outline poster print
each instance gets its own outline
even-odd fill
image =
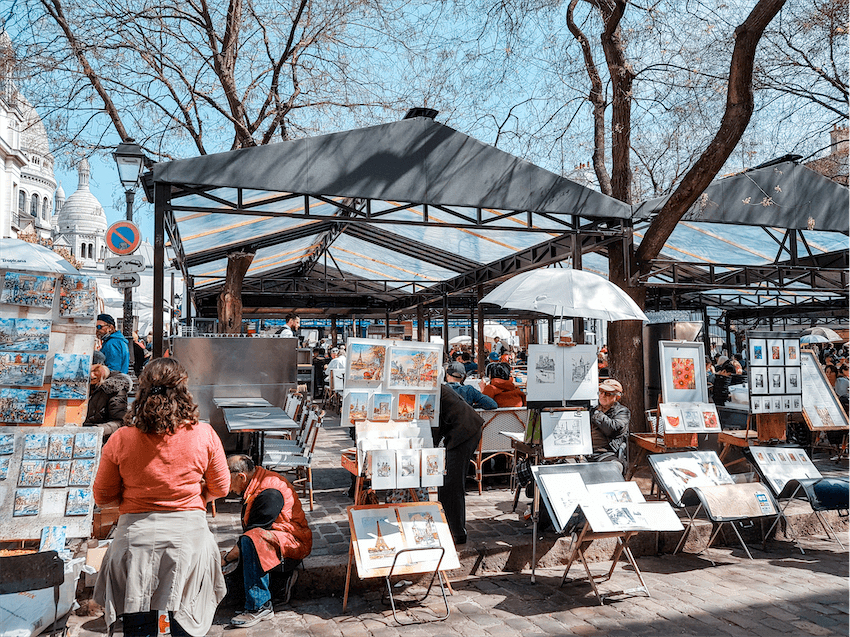
[[[95,458],[98,446],[98,432],[85,432],[75,434],[74,453],[74,458]]]
[[[749,371],[751,389],[751,394],[756,395],[763,395],[768,393],[768,384],[767,377],[768,367],[751,367]]]
[[[720,431],[720,422],[717,410],[715,405],[710,403],[702,405],[702,419],[706,430],[711,431]]]
[[[767,355],[768,359],[767,362],[768,366],[784,366],[785,364],[784,339],[772,339],[767,339]]]
[[[445,472],[445,448],[425,448],[421,450],[422,467],[421,468],[421,487],[438,486],[442,486]]]
[[[79,400],[85,400],[88,391],[91,357],[87,354],[70,354],[58,353],[54,355],[53,374],[51,384],[50,397],[56,399]]]
[[[87,486],[91,485],[95,471],[95,459],[76,459],[71,463],[68,486]]]
[[[785,391],[789,394],[801,394],[802,392],[801,376],[800,375],[801,371],[799,366],[795,367],[785,367]]]
[[[397,488],[396,450],[390,449],[381,449],[372,451],[370,455],[372,464],[371,466],[372,488],[376,490],[385,490]]]
[[[766,347],[766,343],[765,339],[755,338],[751,338],[749,341],[749,361],[751,366],[756,366],[767,365]]]
[[[0,318],[0,350],[8,351],[48,352],[49,344],[51,321],[46,319]]]
[[[46,460],[24,460],[21,462],[18,482],[18,486],[23,487],[42,487],[44,480]]]
[[[685,429],[684,416],[678,403],[660,403],[659,408],[663,425],[663,429],[664,433],[683,433]]]
[[[563,531],[579,504],[589,502],[589,495],[583,480],[578,472],[553,469],[541,472],[537,466],[532,466],[532,473],[544,497],[544,501],[550,513],[552,520],[556,522],[559,532]]]
[[[31,307],[52,308],[56,281],[54,277],[36,275],[13,272],[6,272],[2,293],[0,293],[0,303],[6,303]]]
[[[11,463],[11,457],[7,456],[3,457],[0,457],[0,481],[7,480],[9,474],[9,470]]]
[[[48,391],[41,391],[12,388],[0,388],[0,422],[30,424],[41,425],[43,423],[47,400]]]
[[[645,499],[637,483],[632,481],[627,482],[623,481],[619,482],[590,484],[586,486],[590,501],[598,502],[625,503],[633,503],[644,502]]]
[[[427,422],[432,427],[437,425],[436,417],[437,395],[434,393],[420,393],[418,396],[418,420]]]
[[[77,488],[68,489],[65,516],[87,516],[90,510],[92,499],[92,493],[91,489]]]
[[[49,437],[48,433],[29,433],[24,436],[24,445],[22,459],[46,459],[48,451]]]
[[[55,433],[49,435],[49,441],[47,455],[47,460],[69,460],[73,457],[74,439],[74,434]]]
[[[420,449],[396,450],[396,469],[397,473],[396,488],[420,488],[421,456]]]
[[[438,352],[434,349],[419,349],[396,347],[391,347],[389,355],[390,365],[389,389],[425,389],[436,390],[438,384],[440,370]]]
[[[341,417],[341,422],[343,426],[352,425],[359,421],[364,421],[368,419],[368,405],[370,396],[369,392],[348,391],[344,396]]]
[[[795,366],[799,367],[800,363],[799,348],[799,339],[784,339],[785,353],[785,366]]]
[[[14,451],[14,435],[10,434],[0,434],[0,455],[11,455]]]
[[[588,455],[592,453],[592,446],[590,434],[590,416],[588,411],[584,410],[577,411],[541,412],[541,426],[544,457],[550,458],[580,455]]]
[[[69,483],[69,479],[71,463],[67,461],[48,461],[46,465],[44,484],[44,488],[52,488],[67,487]]]
[[[44,376],[47,358],[47,354],[40,352],[0,352],[0,384],[7,385],[29,387],[40,387],[44,382]]]
[[[769,383],[769,393],[772,395],[781,394],[785,393],[785,372],[784,368],[768,368],[767,372]]]
[[[445,548],[444,554],[440,551],[429,551],[425,550],[408,554],[412,564],[417,565],[419,571],[433,571],[437,566],[438,561],[442,554],[442,561],[439,562],[440,570],[447,570],[456,569],[460,566],[452,537],[441,507],[438,503],[425,503],[414,506],[399,507],[398,514],[407,548],[427,549],[432,548],[437,549],[441,547]]]
[[[41,493],[41,488],[23,488],[15,490],[13,517],[32,516],[37,516],[39,513],[39,505]]]
[[[401,421],[411,421],[416,419],[416,394],[400,393],[397,398],[396,405],[396,414],[395,419]]]
[[[94,317],[96,308],[96,286],[94,277],[71,275],[62,275],[60,289],[60,315],[64,317]]]
[[[662,391],[663,403],[708,403],[707,381],[704,360],[704,345],[699,343],[659,341],[659,357],[661,368]]]
[[[348,509],[352,523],[358,559],[358,574],[362,577],[370,576],[375,569],[388,568],[392,566],[396,552],[406,547],[401,527],[395,508],[379,509]],[[399,559],[398,564],[408,564],[408,559],[403,556]]]
[[[377,344],[373,341],[349,339],[347,345],[348,353],[346,361],[348,368],[346,372],[346,383],[351,386],[376,386],[384,380],[384,372],[386,357],[386,346],[382,344]]]
[[[391,419],[392,415],[393,395],[388,393],[372,394],[372,404],[370,412],[370,420],[381,422],[387,422]]]

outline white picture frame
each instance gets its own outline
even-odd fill
[[[367,391],[357,390],[346,390],[344,393],[340,415],[340,425],[344,427],[351,426],[355,426],[357,422],[361,422],[365,421],[369,418],[371,393]]]
[[[767,344],[765,339],[761,338],[750,338],[748,341],[749,356],[748,363],[750,367],[755,366],[767,366]]]
[[[371,462],[370,468],[372,488],[375,490],[391,490],[397,488],[397,474],[396,461],[397,451],[393,449],[379,449],[371,451],[369,455]]]
[[[407,488],[419,488],[421,485],[421,449],[406,449],[396,451],[396,488],[400,489]]]
[[[542,473],[537,465],[531,467],[533,477],[541,491],[543,500],[558,531],[562,533],[580,504],[589,500],[587,488],[579,472],[575,471],[556,471],[550,468]]]
[[[376,422],[387,422],[392,419],[394,398],[392,393],[373,393],[371,397],[369,416],[369,420]]]
[[[801,351],[801,379],[804,390],[802,394],[802,410],[808,426],[813,430],[831,430],[848,429],[848,416],[842,407],[834,390],[828,381],[813,352],[809,351]]]
[[[420,392],[424,390],[436,391],[439,387],[440,378],[442,373],[441,358],[441,350],[439,346],[422,343],[405,343],[405,345],[394,345],[389,348],[388,357],[388,376],[384,385],[384,389],[414,392]]]
[[[685,428],[683,415],[679,403],[661,403],[659,406],[660,416],[664,434],[685,433]]]
[[[589,455],[593,452],[590,431],[590,412],[581,408],[580,410],[555,411],[541,411],[541,428],[544,457],[551,458],[584,455]]]
[[[803,389],[802,385],[801,368],[798,366],[789,366],[785,368],[785,391],[789,394],[802,394]]]
[[[386,358],[387,354],[387,346],[385,342],[371,339],[348,338],[346,344],[345,388],[376,388],[384,382],[387,364]]]
[[[571,347],[562,347],[555,345],[530,345],[528,349],[527,399],[531,402],[545,402],[571,400],[596,400],[598,396],[598,386],[599,382],[596,347],[592,345],[579,345]]]
[[[661,367],[662,395],[664,403],[678,403],[709,402],[708,395],[704,348],[704,344],[695,342],[659,341],[659,359]]]
[[[445,472],[445,448],[423,448],[421,451],[421,487],[438,487],[443,485]]]
[[[767,338],[767,365],[770,367],[785,365],[784,339],[780,338]]]
[[[785,358],[785,365],[788,367],[799,367],[801,363],[800,358],[800,339],[794,339],[784,338]]]
[[[768,394],[768,367],[750,367],[749,372],[750,393],[753,395],[763,395]]]

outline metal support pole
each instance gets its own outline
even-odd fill
[[[709,329],[710,328],[708,311],[706,306],[703,306],[702,310],[704,327],[703,330],[703,337],[706,355],[710,355],[711,349],[711,343]]]
[[[448,305],[448,298],[447,294],[443,294],[443,334],[444,354],[448,355],[449,347],[449,343],[448,345],[449,337],[449,328]]]
[[[170,185],[162,183],[156,183],[155,188],[154,213],[154,269],[153,292],[153,337],[152,358],[160,358],[163,354],[163,318],[165,251],[164,244],[166,203],[170,198]]]
[[[134,363],[135,355],[132,336],[133,326],[133,298],[132,287],[128,287],[124,289],[123,315],[123,334],[127,340],[129,348],[129,369],[131,372],[134,368]],[[133,220],[133,208],[135,193],[132,189],[125,190],[126,210],[126,220],[132,222]]]
[[[480,303],[484,295],[483,285],[476,286],[477,308],[478,338],[476,344],[478,371],[480,377],[484,377],[486,369],[486,356],[484,330],[484,310]],[[473,330],[473,337],[475,333]]]
[[[417,314],[417,341],[421,342],[425,342],[425,322],[423,308],[422,304],[418,304],[416,308]]]

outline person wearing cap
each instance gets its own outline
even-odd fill
[[[105,357],[105,364],[110,370],[125,374],[129,374],[129,346],[126,338],[116,330],[114,318],[108,314],[98,314],[96,322],[96,335],[101,341],[101,351]]]
[[[453,362],[446,367],[446,383],[470,405],[474,408],[488,410],[497,408],[498,406],[495,400],[481,392],[473,386],[464,384],[466,373],[464,365],[459,362]]]
[[[591,437],[593,452],[587,459],[592,462],[617,462],[620,466],[621,474],[624,470],[630,419],[630,410],[619,402],[623,392],[623,387],[619,381],[611,378],[602,381],[599,386],[599,404],[591,409]]]

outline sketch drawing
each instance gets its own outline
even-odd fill
[[[6,303],[31,307],[52,308],[55,289],[56,279],[52,277],[12,272],[6,272],[3,289],[0,295],[0,303]]]
[[[51,383],[50,397],[56,399],[79,400],[85,400],[89,384],[90,366],[91,357],[87,354],[68,354],[58,353],[54,355],[53,375]]]
[[[49,342],[51,321],[46,319],[0,318],[0,350],[9,351],[37,351],[46,352],[49,348]]]
[[[534,366],[535,372],[535,379],[537,383],[544,384],[554,384],[556,379],[555,364],[555,359],[548,353],[539,353]]]
[[[571,359],[571,378],[573,383],[579,384],[585,381],[589,377],[592,366],[596,365],[596,359],[585,358],[585,356],[582,356],[577,359]]]

